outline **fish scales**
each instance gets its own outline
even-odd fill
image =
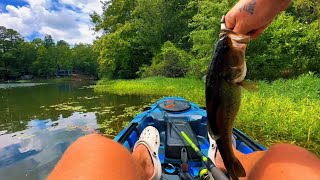
[[[237,180],[240,177],[246,176],[246,173],[242,165],[234,154],[232,147],[232,131],[235,118],[240,107],[241,97],[241,82],[244,78],[246,73],[245,55],[245,44],[250,41],[250,37],[248,36],[238,34],[230,30],[222,30],[219,37],[220,37],[216,45],[213,57],[208,70],[206,81],[206,100],[208,124],[208,131],[212,138],[216,140],[217,145],[225,166],[229,174],[233,180]]]

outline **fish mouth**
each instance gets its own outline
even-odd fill
[[[243,44],[247,44],[251,41],[251,37],[247,35],[240,34],[228,29],[224,29],[226,30],[221,30],[225,33],[226,33],[229,38],[238,43]]]

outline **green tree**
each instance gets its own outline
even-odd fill
[[[19,64],[16,60],[18,53],[18,48],[19,44],[23,42],[23,39],[20,34],[16,31],[12,29],[8,29],[2,26],[0,26],[0,56],[1,54],[0,61],[0,73],[1,77],[0,78],[6,79],[11,78],[17,78],[20,74],[18,68],[19,70]]]
[[[40,45],[37,51],[37,57],[36,61],[33,62],[33,70],[37,76],[43,76],[47,78],[51,76],[55,73],[57,69],[56,68],[54,53],[54,48],[52,47],[49,49],[46,48],[45,45]]]
[[[31,69],[33,61],[35,61],[37,57],[36,58],[37,53],[36,46],[32,43],[26,42],[22,42],[18,47],[18,55],[16,61],[18,61],[19,67],[19,71],[21,74],[22,75],[28,75],[32,73],[32,69]]]
[[[51,47],[55,46],[55,43],[53,39],[52,40],[52,36],[47,34],[48,35],[45,35],[43,42],[44,46],[48,49]]]
[[[72,51],[71,56],[72,61],[73,65],[75,71],[81,72],[88,75],[92,75],[97,76],[97,72],[98,64],[97,60],[98,54],[92,50],[92,45],[86,44],[76,44],[71,51]]]
[[[71,70],[72,68],[72,60],[70,54],[71,56],[71,50],[69,44],[65,41],[61,40],[57,42],[57,46],[55,48],[56,54],[58,55],[57,58],[57,66],[58,70]]]
[[[294,16],[302,23],[304,23],[308,24],[313,22],[316,21],[318,22],[318,28],[320,28],[320,4],[318,0],[294,0],[292,4],[286,11],[287,12]]]
[[[149,67],[142,67],[140,71],[142,77],[153,76],[179,77],[183,77],[186,76],[188,69],[188,64],[193,56],[190,55],[186,52],[176,47],[175,46],[174,44],[169,41],[168,41],[166,42],[165,42],[161,49],[161,52],[156,55],[152,60],[152,65]]]
[[[97,13],[90,15],[95,26],[94,30],[103,30],[103,36],[94,43],[94,50],[98,53],[99,73],[102,77],[115,78],[135,78],[138,70],[142,74],[146,74],[151,69],[160,69],[161,64],[166,64],[165,58],[160,58],[165,42],[170,41],[176,49],[180,49],[190,54],[187,59],[188,63],[188,75],[200,78],[206,75],[208,64],[211,60],[215,42],[217,41],[220,30],[220,19],[235,4],[236,0],[223,1],[197,0],[156,0],[152,1],[144,0],[111,0],[103,4],[103,13],[101,17]],[[247,50],[248,68],[248,78],[255,79],[274,79],[287,76],[291,77],[309,71],[319,72],[319,54],[319,3],[315,0],[296,0],[285,15],[281,15],[273,23],[263,36],[251,42]]]
[[[44,44],[43,40],[40,38],[36,38],[32,40],[31,43],[37,48],[41,46],[43,44]]]
[[[317,27],[317,21],[310,24],[305,24],[300,22],[293,17],[286,13],[283,13],[274,20],[272,24],[262,36],[256,40],[252,41],[247,49],[247,60],[248,70],[247,77],[251,79],[262,79],[273,80],[282,77],[287,78],[296,76],[311,71],[320,72],[319,63],[320,65],[320,31]]]
[[[190,64],[190,72],[189,70],[190,75],[197,76],[195,77],[200,78],[206,75],[208,65],[211,60],[215,42],[218,40],[218,35],[220,31],[220,21],[222,16],[227,13],[229,9],[233,6],[235,1],[221,1],[200,0],[198,1],[194,1],[188,4],[197,9],[198,13],[193,16],[192,20],[189,25],[193,29],[190,33],[191,39],[193,44],[192,51],[195,57]]]
[[[168,0],[170,1],[158,0],[151,1],[145,0],[128,1],[118,0],[114,0],[109,3],[104,3],[104,12],[101,17],[96,14],[91,15],[92,20],[95,24],[95,30],[103,30],[104,34],[99,40],[95,42],[94,49],[100,53],[99,60],[99,71],[101,76],[112,78],[133,78],[137,77],[137,73],[142,65],[150,65],[153,56],[159,52],[164,42],[170,40],[175,43],[178,47],[190,48],[188,20],[193,15],[190,10],[183,12],[187,8],[188,0]]]
[[[135,1],[137,0],[109,0],[111,1],[106,1],[102,2],[102,4],[103,14],[100,16],[96,13],[91,14],[91,20],[94,24],[95,25],[94,30],[98,31],[103,30],[105,34],[113,33],[114,32],[118,29],[118,25],[123,25],[126,21],[130,21],[132,18],[132,13],[133,9],[135,6]]]
[[[130,24],[126,24],[126,25],[119,28],[116,32],[104,35],[100,39],[96,41],[94,45],[94,49],[95,51],[100,53],[99,58],[98,56],[99,70],[99,75],[103,77],[112,78],[117,78],[117,73],[116,69],[118,69],[121,64],[121,62],[127,62],[130,58],[129,53],[130,43],[122,38],[120,37],[124,34],[129,31],[130,33],[131,29],[131,28]]]

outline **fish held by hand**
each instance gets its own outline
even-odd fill
[[[213,139],[215,139],[225,166],[232,179],[236,180],[240,177],[245,177],[246,174],[245,170],[240,162],[234,154],[232,147],[232,130],[234,125],[234,121],[240,106],[241,98],[241,86],[247,71],[245,59],[245,52],[246,46],[250,41],[250,36],[242,35],[227,29],[223,29],[219,35],[219,39],[216,45],[212,61],[209,67],[206,79],[206,103],[207,107],[208,129],[209,133]]]

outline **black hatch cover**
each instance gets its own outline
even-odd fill
[[[183,111],[190,109],[191,107],[189,102],[184,100],[178,100],[170,99],[160,103],[159,106],[161,108],[164,110],[172,112],[176,112]]]

